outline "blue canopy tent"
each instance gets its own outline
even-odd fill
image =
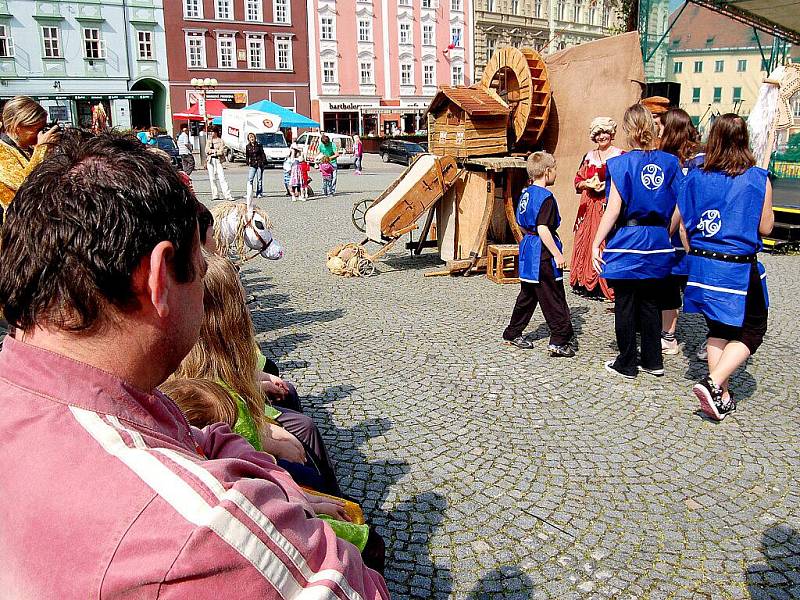
[[[245,107],[245,110],[253,110],[278,115],[281,120],[280,126],[283,128],[290,128],[294,127],[303,128],[317,128],[321,125],[313,120],[268,100],[265,99]],[[212,123],[216,125],[221,125],[221,117],[213,119]]]

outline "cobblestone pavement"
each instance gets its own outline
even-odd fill
[[[364,280],[334,277],[324,267],[325,251],[339,242],[361,239],[349,221],[352,202],[377,195],[401,169],[368,159],[364,177],[342,171],[337,197],[293,204],[277,193],[259,202],[275,220],[275,235],[285,244],[287,256],[279,262],[252,261],[243,268],[244,281],[255,299],[251,306],[262,348],[298,386],[305,407],[324,432],[345,490],[358,499],[388,545],[387,581],[395,598],[800,598],[800,454],[797,345],[800,338],[800,257],[765,257],[772,299],[770,326],[763,348],[732,380],[740,409],[720,425],[700,418],[690,386],[705,370],[693,355],[705,331],[700,319],[681,316],[678,333],[684,354],[667,358],[667,376],[618,382],[602,371],[602,360],[613,357],[613,320],[605,304],[567,294],[581,350],[575,359],[552,359],[546,356],[547,331],[538,310],[528,332],[538,341],[536,350],[514,350],[499,343],[518,289],[479,278],[422,278],[423,271],[439,266],[436,253],[411,258],[400,246],[378,265],[378,276]],[[240,166],[228,172],[234,190],[244,190],[244,170]],[[280,172],[268,173],[265,188],[279,189]],[[202,172],[194,176],[200,193],[208,189]]]

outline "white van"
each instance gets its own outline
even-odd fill
[[[327,133],[327,135],[338,150],[337,165],[340,168],[350,168],[355,164],[354,145],[352,136],[332,133]],[[322,134],[319,132],[306,132],[299,136],[294,142],[304,153],[308,160],[316,164],[318,161],[319,150],[318,149],[320,138]]]
[[[283,134],[280,130],[280,116],[257,111],[242,109],[224,109],[222,113],[222,139],[226,146],[226,157],[229,162],[233,162],[239,158],[244,159],[247,140],[250,133],[254,133],[258,142],[263,146],[265,155],[269,166],[280,166],[289,155],[289,147]]]

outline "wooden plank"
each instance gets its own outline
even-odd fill
[[[456,200],[457,236],[455,242],[456,246],[455,259],[464,259],[468,258],[470,250],[479,231],[486,202],[488,173],[473,171],[468,173],[461,191]]]

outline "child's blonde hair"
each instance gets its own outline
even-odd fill
[[[627,137],[628,144],[634,148],[638,147],[644,150],[652,150],[656,148],[657,134],[657,127],[652,115],[648,109],[640,104],[634,104],[626,110],[623,120],[623,129]]]
[[[200,378],[223,382],[242,397],[260,433],[266,423],[264,406],[266,399],[256,378],[257,362],[255,334],[253,323],[246,305],[245,293],[234,264],[226,258],[214,255],[207,255],[208,268],[204,281],[204,303],[205,315],[199,339],[175,372],[175,378]]]
[[[323,155],[320,159],[320,163],[330,163],[330,157],[326,155]]]
[[[554,168],[556,163],[554,157],[550,153],[543,151],[538,151],[529,155],[526,162],[526,168],[529,179],[533,180],[543,177],[548,169]]]
[[[238,409],[235,401],[221,385],[214,381],[198,378],[172,378],[158,388],[177,404],[184,413],[189,423],[195,427],[202,428],[214,423],[225,423],[234,429],[238,416]]]

